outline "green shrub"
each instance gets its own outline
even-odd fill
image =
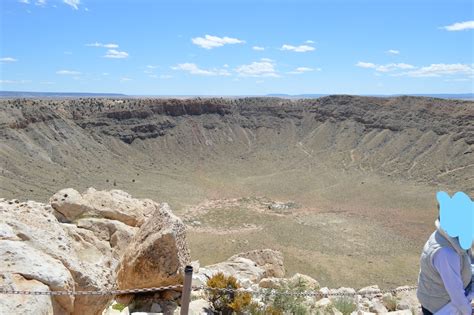
[[[218,290],[210,290],[206,292],[206,299],[210,302],[212,310],[217,314],[228,315],[236,313],[241,314],[249,308],[252,303],[252,297],[250,293],[244,292],[225,292]],[[226,276],[221,272],[214,275],[206,281],[209,288],[222,289],[229,289],[236,290],[240,288],[240,286],[236,278],[232,276]]]
[[[346,297],[342,297],[335,300],[334,300],[333,304],[335,308],[345,315],[349,315],[357,309],[357,307],[353,299],[351,298]]]
[[[125,310],[126,305],[119,303],[114,304],[112,305],[112,309],[117,310],[121,312],[124,308]]]
[[[301,296],[293,295],[289,295],[283,294],[287,291],[294,293],[302,293],[308,290],[305,282],[298,280],[297,282],[288,284],[282,284],[278,289],[274,290],[269,289],[261,301],[266,305],[265,310],[265,314],[272,314],[276,315],[281,314],[291,314],[302,315],[309,314],[309,307],[305,303],[305,297]]]

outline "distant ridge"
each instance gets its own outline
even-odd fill
[[[93,97],[127,97],[127,95],[118,93],[91,93],[69,92],[41,92],[19,91],[0,91],[0,98],[60,98],[70,98]]]
[[[474,93],[453,94],[441,93],[439,94],[401,94],[385,95],[375,94],[359,95],[362,96],[389,97],[406,96],[427,97],[447,99],[471,100],[474,100]],[[274,93],[276,94],[267,94],[266,96],[270,97],[291,98],[317,98],[332,95],[330,94],[299,94],[295,95]]]
[[[42,92],[20,91],[0,91],[0,98],[184,98],[212,98],[217,97],[230,98],[253,97],[272,97],[294,99],[307,99],[318,98],[335,94],[293,94],[275,93],[263,95],[150,95],[130,95],[118,93],[93,93],[71,92]],[[443,93],[437,94],[421,94],[398,94],[388,95],[376,94],[358,95],[361,96],[384,97],[411,96],[420,97],[428,97],[445,99],[474,100],[474,93],[452,94]]]

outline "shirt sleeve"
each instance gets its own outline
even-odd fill
[[[433,259],[433,263],[440,275],[451,300],[451,304],[458,309],[461,315],[471,315],[472,313],[470,302],[465,295],[463,282],[461,276],[461,261],[459,256],[452,248],[446,247],[437,251]]]

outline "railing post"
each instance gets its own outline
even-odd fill
[[[190,299],[191,291],[193,268],[192,266],[186,266],[185,269],[184,281],[181,299],[181,310],[180,314],[183,315],[188,315]]]

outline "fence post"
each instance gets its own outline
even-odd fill
[[[184,283],[182,292],[181,301],[181,310],[180,315],[188,315],[190,299],[191,289],[192,280],[193,268],[192,266],[186,266],[185,269]]]

